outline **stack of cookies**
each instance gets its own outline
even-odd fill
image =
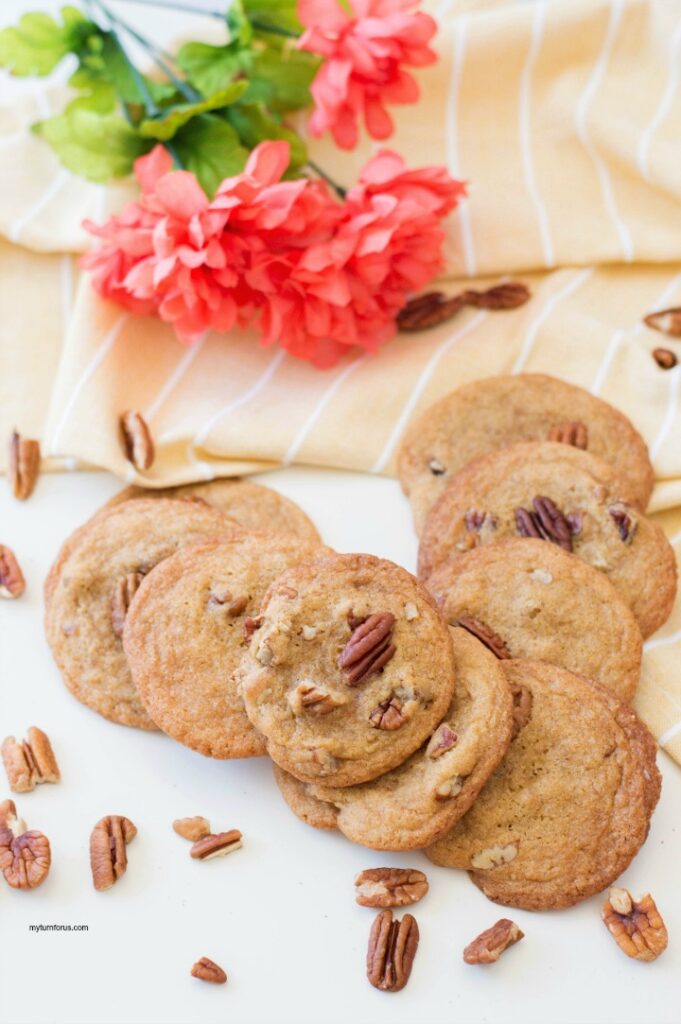
[[[128,489],[67,540],[46,582],[46,624],[49,641],[66,683],[79,699],[111,720],[163,732],[208,757],[225,758],[270,755],[280,790],[297,817],[318,828],[338,829],[352,841],[379,850],[422,850],[438,864],[467,870],[486,895],[499,903],[531,909],[567,906],[607,887],[623,872],[644,841],[660,790],[653,738],[630,708],[640,673],[642,640],[668,617],[676,590],[676,559],[660,528],[643,515],[653,481],[644,443],[626,417],[584,391],[544,376],[518,376],[488,380],[464,387],[428,410],[407,434],[400,457],[400,479],[413,504],[420,540],[419,580],[397,565],[366,554],[339,554],[322,545],[312,523],[289,500],[245,481],[223,481],[158,492]]]

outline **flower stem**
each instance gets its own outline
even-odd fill
[[[308,158],[307,165],[310,169],[327,183],[337,194],[340,199],[344,200],[348,191],[338,184],[318,165]]]

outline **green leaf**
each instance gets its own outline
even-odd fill
[[[250,44],[253,34],[253,30],[250,22],[244,11],[244,6],[242,0],[232,0],[229,6],[226,17],[229,34],[230,42],[244,48]]]
[[[242,0],[244,13],[252,21],[259,22],[258,28],[266,24],[297,35],[302,33],[303,27],[297,16],[297,0]],[[334,0],[329,0],[330,4]]]
[[[247,148],[252,149],[265,139],[285,140],[289,142],[291,155],[289,167],[289,171],[298,168],[306,162],[308,158],[306,146],[298,134],[291,129],[283,126],[270,115],[262,106],[254,104],[237,104],[229,108],[227,115],[230,122],[237,132],[242,142]]]
[[[269,47],[256,55],[250,70],[248,90],[244,98],[248,103],[260,102],[265,104],[270,110],[282,113],[307,107],[311,104],[310,86],[320,63],[313,55],[286,46],[280,52]]]
[[[101,52],[90,60],[93,69],[99,69],[103,77],[112,85],[123,102],[130,104],[144,104],[146,98],[120,47],[112,33],[105,33],[102,42]],[[139,78],[154,102],[158,104],[173,97],[176,93],[175,87],[168,83],[157,83],[140,73]]]
[[[224,46],[214,46],[198,42],[191,42],[182,46],[177,55],[177,64],[184,72],[192,85],[207,97],[231,83],[236,74],[247,69],[250,62],[250,51],[242,49],[239,44],[231,43]]]
[[[240,98],[247,87],[247,83],[243,81],[233,83],[225,88],[220,90],[201,102],[181,104],[171,107],[159,117],[143,119],[138,128],[140,135],[146,138],[151,138],[161,141],[166,141],[172,138],[182,126],[198,115],[228,106]]]
[[[203,114],[194,118],[177,132],[173,144],[185,168],[195,174],[207,195],[212,197],[221,181],[225,178],[239,173],[244,167],[249,155],[247,150],[241,146],[236,132],[224,118],[211,114]]]
[[[12,74],[19,76],[44,76],[50,74],[59,62],[70,52],[79,52],[90,33],[99,33],[98,27],[90,21],[75,7],[65,7],[61,9],[62,24],[45,13],[34,12],[23,15],[16,27],[10,27],[0,31],[0,65],[9,69]]]
[[[75,108],[33,126],[33,131],[48,142],[68,169],[93,181],[104,182],[113,177],[121,177],[131,172],[135,159],[151,148],[151,144],[140,137],[122,118],[115,114],[100,115],[91,110]]]
[[[69,80],[69,85],[78,90],[80,95],[68,104],[65,111],[71,111],[77,109],[91,110],[103,114],[112,112],[116,107],[117,99],[115,90],[112,85],[103,78],[91,72],[87,68],[79,67]]]

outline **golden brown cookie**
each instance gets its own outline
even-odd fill
[[[398,472],[404,492],[410,497],[417,531],[421,532],[426,515],[444,489],[449,479],[469,461],[501,448],[521,442],[555,440],[583,448],[611,465],[626,484],[630,501],[645,510],[653,487],[653,473],[645,443],[628,418],[612,406],[579,387],[543,374],[522,374],[487,378],[461,387],[430,407],[410,425],[399,454]]]
[[[427,517],[419,548],[419,574],[424,580],[452,556],[510,536],[533,536],[558,545],[604,573],[631,609],[645,638],[663,624],[669,615],[676,591],[676,563],[673,551],[660,527],[629,504],[623,495],[621,482],[611,468],[589,453],[562,443],[544,442],[505,448],[468,464],[452,478]]]
[[[187,546],[161,563],[145,577],[130,606],[124,628],[124,648],[137,691],[154,723],[170,736],[207,757],[236,758],[264,755],[265,743],[248,720],[233,677],[250,637],[249,631],[268,585],[281,573],[302,560],[313,559],[320,548],[291,536],[253,532]]]
[[[431,597],[411,574],[394,564],[365,554],[333,555],[285,572],[268,591],[261,609],[262,622],[241,665],[242,694],[249,719],[266,738],[269,755],[282,767],[302,781],[324,781],[327,785],[342,786],[367,781],[400,764],[424,742],[444,716],[454,691],[453,653],[449,633]]]
[[[642,636],[632,612],[603,574],[555,545],[537,539],[509,538],[493,544],[483,545],[441,564],[427,581],[449,625],[463,624],[502,657],[549,662],[602,683],[625,701],[631,701],[639,681],[642,655]],[[496,636],[496,640],[486,637],[489,631]]]
[[[405,762],[371,782],[342,789],[313,785],[310,791],[319,799],[334,804],[338,810],[336,826],[352,841],[374,849],[387,850],[408,850],[426,846],[452,827],[470,808],[486,781],[503,758],[510,743],[513,725],[513,703],[511,693],[500,661],[464,629],[451,629],[455,661],[456,689],[445,717],[426,744]]]
[[[655,763],[656,743],[632,710],[605,688],[559,668],[538,662],[512,661],[502,663],[511,687],[528,693],[527,720],[512,743],[506,757],[463,820],[425,852],[437,864],[469,870],[473,881],[493,901],[530,910],[564,908],[606,888],[625,870],[645,840],[651,816],[660,794],[660,776]]]
[[[325,830],[336,830],[337,810],[333,804],[323,801],[312,794],[310,785],[300,781],[273,762],[272,764],[276,783],[286,803],[296,816],[305,823],[315,828]]]
[[[121,640],[125,614],[135,589],[156,564],[185,544],[221,534],[228,536],[243,531],[217,509],[202,504],[164,500],[126,502],[99,513],[66,541],[47,579],[45,589],[45,624],[48,641],[67,686],[80,701],[110,720],[147,729],[156,728],[134,689]]]
[[[241,478],[223,478],[215,480],[159,489],[151,489],[134,485],[127,487],[112,498],[107,504],[111,506],[126,500],[159,497],[180,499],[199,498],[228,515],[245,529],[290,534],[310,543],[319,542],[320,538],[315,526],[306,514],[290,499],[270,488]]]

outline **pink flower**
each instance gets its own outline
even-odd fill
[[[325,59],[310,89],[317,106],[310,120],[310,131],[319,136],[329,129],[340,148],[351,149],[357,144],[359,117],[363,116],[367,130],[374,139],[388,138],[393,130],[393,122],[385,107],[389,103],[415,103],[419,96],[419,85],[403,66],[419,67],[433,63],[437,56],[427,45],[436,31],[436,23],[428,14],[414,10],[420,0],[350,0],[352,15],[346,13],[336,0],[298,0],[298,15],[306,29],[298,44],[300,48],[322,55]]]

